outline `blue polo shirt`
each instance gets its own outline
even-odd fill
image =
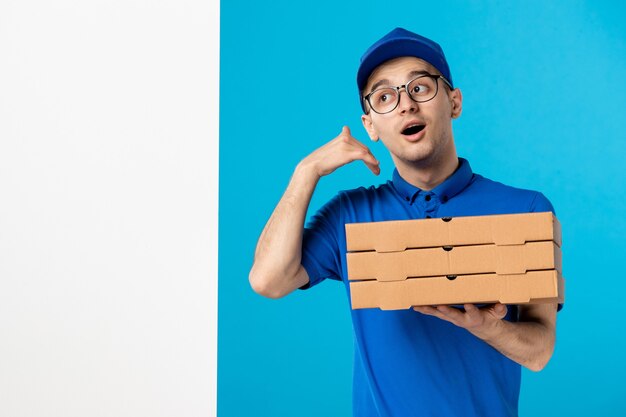
[[[379,309],[351,309],[354,336],[353,413],[354,417],[458,417],[517,416],[521,377],[521,367],[469,332],[443,320],[410,310],[383,311]],[[485,178],[473,172],[467,160],[459,157],[459,166],[451,176],[433,190],[425,191],[407,183],[395,169],[392,180],[378,186],[364,187],[340,192],[311,217],[305,228],[301,261],[311,280],[303,289],[312,287],[327,279],[343,281],[349,300],[350,290],[347,276],[345,223],[416,219],[432,217],[486,215],[554,211],[550,202],[539,192],[511,187]],[[515,321],[517,314],[516,308],[510,306],[506,319]]]

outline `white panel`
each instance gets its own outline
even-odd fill
[[[0,4],[0,416],[83,416],[214,416],[216,392],[217,282],[218,93],[219,3],[208,0],[151,1],[131,0],[85,1],[3,0]]]

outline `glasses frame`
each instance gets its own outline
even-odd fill
[[[437,96],[439,88],[439,83],[437,82],[440,78],[451,90],[453,88],[450,82],[442,75],[422,74],[410,80],[403,85],[397,86],[388,86],[377,88],[362,98],[362,103],[364,110],[367,114],[364,103],[367,102],[371,110],[378,114],[386,114],[395,110],[398,106],[400,101],[401,91],[403,88],[411,100],[418,103],[422,103],[427,102],[433,99]],[[424,78],[427,77],[435,80],[436,84],[435,94],[427,100],[417,100],[409,93],[408,87],[411,83],[420,78]],[[382,89],[395,89],[398,94],[397,95],[396,103],[393,108],[385,112],[379,112],[375,110],[370,101],[370,98],[373,94]]]

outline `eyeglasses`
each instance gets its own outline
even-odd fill
[[[399,105],[401,90],[404,89],[409,97],[418,104],[432,100],[437,95],[438,89],[438,80],[440,79],[452,89],[452,85],[442,75],[435,75],[427,74],[421,75],[411,80],[404,85],[393,87],[382,87],[375,90],[363,97],[363,105],[366,100],[371,109],[378,114],[383,114],[391,112]]]

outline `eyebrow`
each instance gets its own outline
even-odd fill
[[[424,70],[413,70],[407,74],[407,78],[412,79],[410,78],[416,77],[420,75],[431,75],[428,71]],[[389,85],[390,81],[386,79],[382,79],[373,84],[370,90],[370,92],[374,91],[375,90],[379,87],[385,85]]]

